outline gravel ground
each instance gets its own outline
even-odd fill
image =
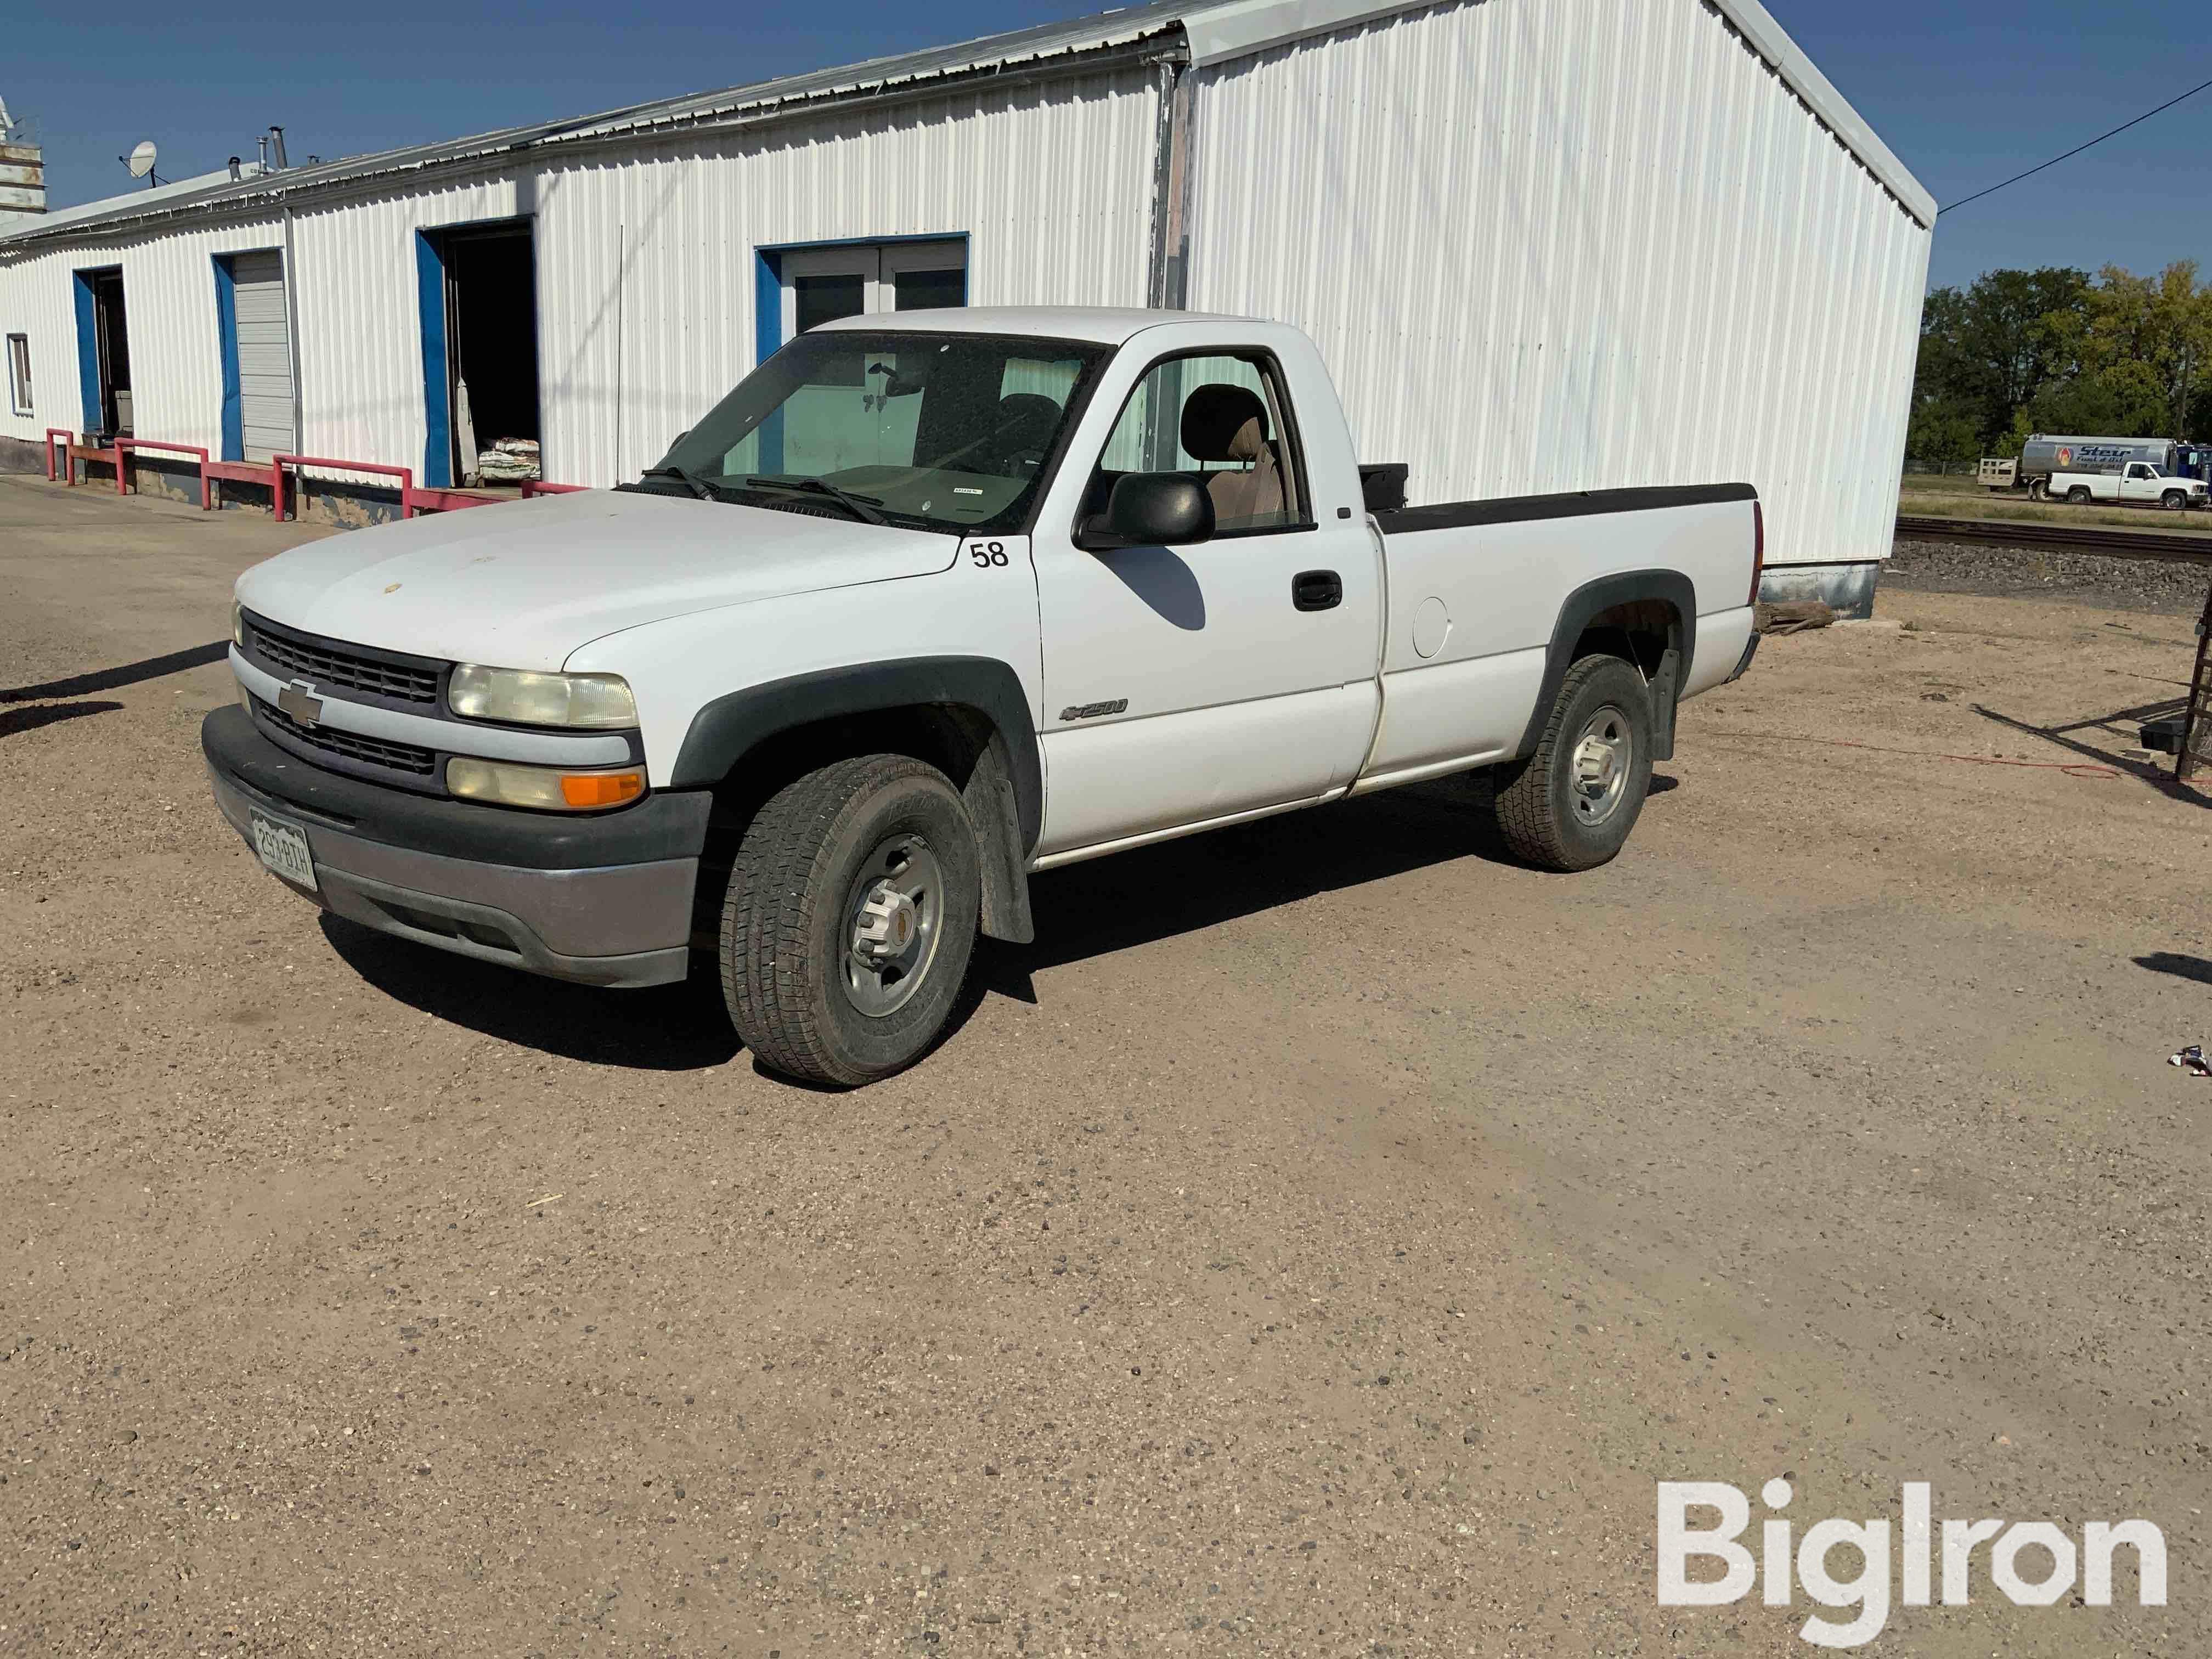
[[[2014,1607],[1975,1569],[1969,1606],[1895,1609],[1875,1654],[2203,1654],[2212,1086],[2164,1063],[2212,1027],[2203,896],[2212,817],[2122,754],[2126,711],[2172,697],[2191,642],[2185,622],[2054,604],[1890,590],[1880,621],[1766,641],[1751,678],[1685,710],[1680,745],[1623,858],[1574,878],[1516,868],[1476,833],[1467,782],[1401,790],[1040,877],[1036,946],[985,951],[965,1023],[924,1067],[859,1094],[807,1093],[761,1075],[731,1039],[709,983],[621,994],[544,984],[329,923],[262,872],[209,802],[194,734],[229,686],[214,653],[230,575],[300,528],[0,478],[0,1016],[10,1062],[0,1081],[0,1654],[1781,1656],[1812,1607],[1656,1605],[1655,1481],[1793,1482],[1791,1518],[1896,1516],[1901,1481],[1932,1480],[1937,1516],[2155,1520],[2171,1546],[2171,1605],[2089,1607]]]
[[[1950,592],[2057,599],[2112,609],[2195,617],[2203,613],[2212,571],[2201,567],[2028,549],[1898,540],[1881,583],[1893,590]]]

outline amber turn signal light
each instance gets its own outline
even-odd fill
[[[564,803],[571,808],[584,809],[617,805],[636,798],[644,792],[643,774],[635,771],[605,773],[563,774],[559,780]]]

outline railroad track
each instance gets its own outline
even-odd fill
[[[1896,539],[1966,544],[2019,547],[2212,568],[2212,537],[2099,528],[2039,522],[1900,515],[1896,521]]]

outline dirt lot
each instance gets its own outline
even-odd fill
[[[1901,1481],[1931,1480],[1936,1516],[2157,1522],[2171,1550],[2171,1606],[2139,1609],[2126,1553],[2115,1607],[2014,1607],[1975,1560],[1970,1606],[1895,1608],[1873,1653],[1955,1656],[2205,1653],[2212,1089],[2165,1060],[2212,1030],[2211,813],[2128,757],[2130,710],[2170,705],[2190,659],[2186,619],[2041,601],[1888,590],[1878,622],[1768,641],[1750,679],[1696,703],[1628,853],[1600,872],[1557,878],[1513,866],[1479,836],[1466,781],[1391,793],[1040,877],[1038,945],[988,949],[966,1024],[922,1069],[860,1094],[804,1093],[756,1072],[707,987],[598,994],[529,980],[329,923],[262,872],[208,799],[195,728],[230,689],[216,655],[229,577],[301,530],[0,478],[0,1018],[9,1063],[0,1083],[0,1652],[11,1654],[1613,1655],[1793,1654],[1811,1607],[1656,1605],[1655,1481],[1723,1480],[1749,1492],[1786,1474],[1794,1521],[1898,1516]]]

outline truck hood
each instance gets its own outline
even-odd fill
[[[609,633],[701,611],[816,591],[931,574],[950,568],[960,544],[953,536],[772,509],[630,492],[584,491],[397,521],[298,547],[247,570],[236,586],[240,603],[275,622],[329,637],[410,653],[527,669],[557,670],[578,647]]]

